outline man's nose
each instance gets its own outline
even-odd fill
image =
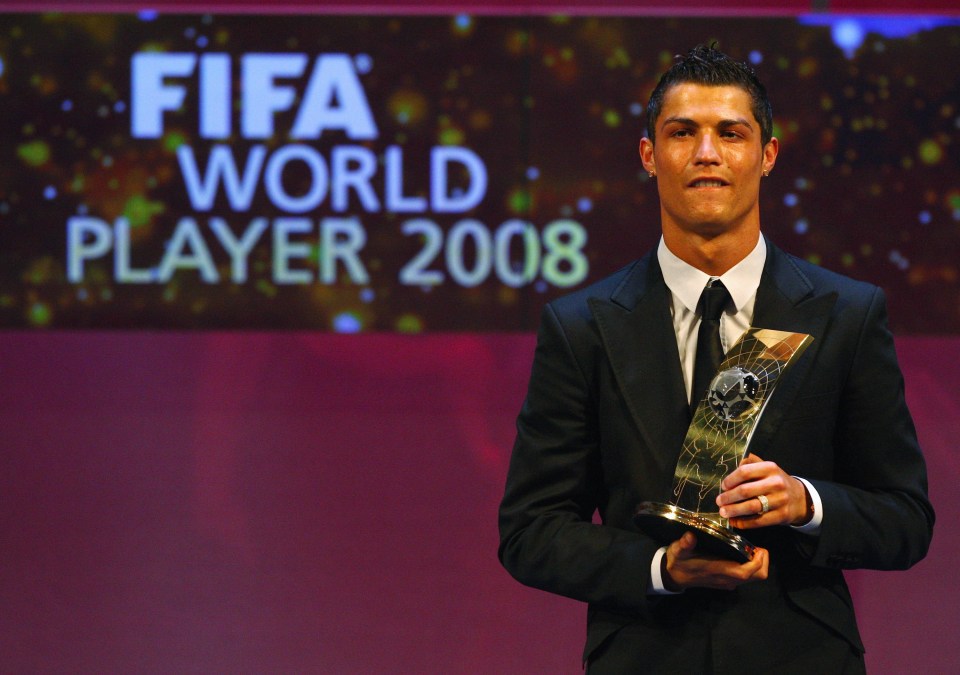
[[[699,141],[696,148],[695,160],[699,163],[710,163],[714,164],[719,163],[720,159],[715,137],[710,133],[704,133],[699,136]]]

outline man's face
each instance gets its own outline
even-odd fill
[[[656,144],[644,137],[640,147],[644,167],[656,174],[664,232],[694,234],[708,239],[729,232],[759,229],[759,186],[763,172],[772,169],[778,150],[777,138],[762,146],[760,125],[753,115],[750,95],[738,86],[709,86],[683,82],[667,90],[655,129]]]

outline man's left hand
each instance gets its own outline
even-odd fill
[[[775,462],[765,461],[750,453],[737,469],[724,478],[721,484],[722,491],[716,500],[722,517],[729,519],[732,526],[739,529],[750,529],[775,525],[801,525],[809,521],[812,515],[809,511],[806,487],[801,481],[787,474]]]

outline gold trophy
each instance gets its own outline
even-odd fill
[[[692,530],[697,536],[697,549],[743,562],[750,560],[755,547],[729,525],[729,520],[720,516],[715,500],[721,491],[720,484],[723,478],[737,468],[745,457],[754,428],[779,379],[814,339],[810,335],[751,327],[725,356],[704,397],[698,404],[684,441],[674,474],[673,502],[669,503],[642,502],[635,512],[634,521],[645,533],[665,542],[677,540],[685,531]]]

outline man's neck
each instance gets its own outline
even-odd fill
[[[756,247],[759,237],[759,227],[743,231],[728,232],[712,237],[704,237],[694,233],[663,228],[664,242],[671,252],[686,263],[713,277],[719,277],[745,258]]]

